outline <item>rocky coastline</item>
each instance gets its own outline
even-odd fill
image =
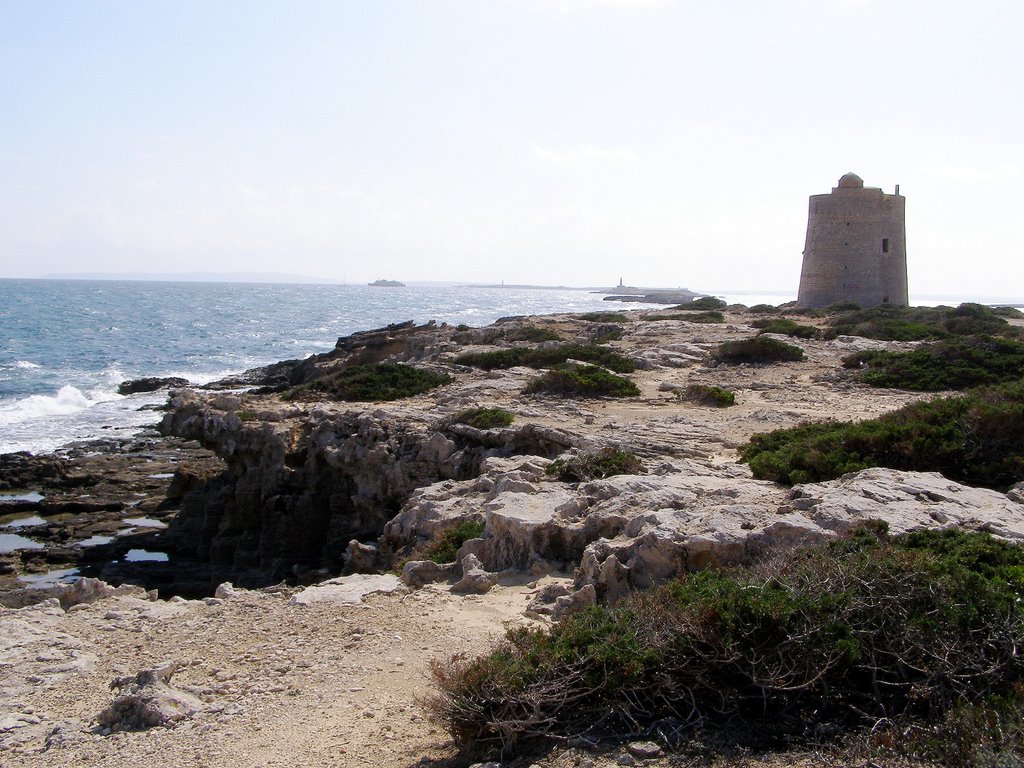
[[[473,619],[479,625],[455,631],[452,649],[416,631],[417,652],[387,650],[359,659],[374,668],[350,675],[387,689],[386,704],[366,704],[356,682],[340,697],[375,713],[346,708],[347,715],[369,721],[387,710],[391,730],[354,728],[367,741],[415,731],[408,745],[378,765],[412,765],[414,753],[445,753],[410,699],[414,687],[380,682],[395,666],[380,653],[401,655],[424,669],[433,654],[480,647],[508,621],[543,623],[690,571],[727,565],[833,538],[867,520],[884,519],[892,531],[955,526],[1024,539],[1024,496],[968,487],[931,473],[874,469],[790,489],[752,476],[735,451],[754,434],[813,420],[869,418],[921,398],[922,394],[865,387],[839,365],[843,356],[862,349],[907,348],[913,344],[844,337],[798,341],[806,360],[766,366],[716,364],[710,355],[720,343],[754,335],[750,312],[729,308],[722,323],[693,323],[684,312],[629,310],[622,321],[573,315],[507,318],[485,328],[404,323],[342,337],[331,352],[257,369],[200,390],[172,384],[159,432],[116,444],[81,446],[53,456],[0,456],[0,481],[9,497],[0,514],[39,546],[13,550],[0,558],[1,622],[21,628],[4,647],[0,747],[22,759],[73,765],[91,750],[111,761],[133,750],[167,748],[176,731],[191,748],[243,721],[254,728],[295,685],[322,693],[331,687],[313,673],[326,649],[343,640],[337,659],[357,666],[352,637],[406,633],[420,621]],[[286,665],[296,679],[280,683],[262,667],[273,651],[239,639],[253,660],[229,663],[230,643],[205,660],[201,646],[187,644],[179,677],[194,701],[190,715],[164,723],[170,736],[107,738],[118,722],[97,717],[96,670],[138,672],[123,662],[107,664],[88,648],[88,638],[143,633],[129,665],[163,662],[178,638],[207,622],[238,632],[246,621],[276,615],[306,668]],[[630,377],[641,395],[623,399],[555,398],[523,394],[539,371],[523,366],[488,371],[454,362],[464,352],[602,341],[636,366]],[[414,396],[381,403],[341,402],[315,394],[309,383],[349,368],[391,362],[446,374],[452,382]],[[568,483],[545,471],[557,458],[603,450],[629,451],[641,461],[642,472]],[[25,690],[19,652],[41,653],[45,636],[67,636],[61,662],[29,670],[48,692],[35,699]],[[137,592],[100,586],[85,596],[66,586],[26,589],[26,579],[73,570],[111,585],[139,585]],[[469,521],[483,532],[461,544],[452,564],[435,564],[422,555],[446,533]],[[500,407],[515,416],[508,426],[482,429],[451,420],[454,414],[479,406]],[[679,396],[692,384],[724,386],[736,394],[736,405],[717,409]],[[90,714],[60,696],[77,686],[89,688]],[[318,645],[312,634],[333,620],[352,627]],[[330,758],[345,766],[371,753],[350,744]],[[373,615],[368,632],[358,632],[360,611]],[[169,687],[167,670],[151,678]],[[227,754],[208,763],[229,765]]]

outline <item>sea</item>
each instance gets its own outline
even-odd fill
[[[579,289],[440,286],[373,287],[363,285],[0,279],[0,452],[50,452],[72,442],[131,436],[159,422],[160,413],[153,409],[166,401],[166,392],[120,396],[116,387],[125,380],[151,376],[184,378],[196,386],[279,360],[300,358],[332,349],[340,336],[409,320],[482,326],[505,316],[607,310],[654,305],[606,303],[601,294]]]

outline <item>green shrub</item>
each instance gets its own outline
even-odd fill
[[[805,357],[803,350],[797,347],[778,340],[762,336],[758,336],[750,338],[722,343],[713,357],[722,363],[733,364],[749,363],[758,364],[777,362],[802,361]]]
[[[502,408],[488,408],[480,407],[461,411],[443,420],[442,427],[454,424],[465,424],[478,429],[488,429],[504,427],[510,425],[514,419],[514,414]]]
[[[887,340],[908,341],[945,338],[960,335],[998,335],[1012,337],[1021,337],[1021,330],[1009,324],[1004,317],[992,309],[979,304],[966,303],[954,308],[945,306],[935,307],[902,307],[887,305],[861,310],[839,312],[830,318],[826,338],[833,338],[839,335],[850,335]]]
[[[478,367],[487,370],[526,366],[536,368],[548,367],[564,363],[570,358],[601,366],[620,373],[629,373],[635,371],[635,365],[631,360],[612,350],[596,345],[567,344],[545,349],[511,348],[479,353],[466,353],[456,358],[454,363]]]
[[[256,414],[252,411],[247,410],[243,410],[235,413],[235,414],[240,421],[245,422],[256,420],[257,418]]]
[[[716,297],[710,296],[706,296],[694,300],[690,302],[671,307],[671,309],[692,311],[703,310],[719,310],[727,307],[727,302]]]
[[[285,393],[285,399],[293,399],[309,393],[320,393],[337,400],[374,402],[394,400],[419,394],[451,382],[450,376],[405,365],[388,363],[349,366],[336,373],[331,373]]]
[[[779,307],[768,304],[758,304],[749,308],[749,313],[770,314],[777,314],[782,311]]]
[[[720,407],[727,407],[735,404],[735,394],[730,390],[713,385],[691,384],[684,390],[677,390],[677,396],[681,399],[705,405]]]
[[[431,560],[438,563],[449,563],[455,561],[459,549],[468,540],[481,537],[485,529],[485,523],[481,521],[463,521],[455,527],[444,531],[416,555],[417,559]]]
[[[903,470],[936,471],[953,480],[1004,491],[1024,476],[1024,382],[974,390],[964,395],[914,403],[875,419],[858,422],[835,422],[815,423],[753,436],[747,445],[740,449],[741,461],[748,462],[755,477],[790,484],[828,480],[869,467],[880,466]]]
[[[523,341],[536,343],[548,341],[561,341],[562,337],[550,329],[532,325],[509,331],[504,337],[510,341]]]
[[[760,333],[770,333],[787,335],[797,338],[810,339],[817,338],[821,333],[816,327],[797,323],[787,318],[772,318],[770,319],[759,319],[752,322],[752,326],[760,329]]]
[[[939,391],[1021,380],[1024,376],[1024,342],[998,337],[958,337],[926,345],[904,352],[882,350],[866,351],[847,356],[843,361],[844,367],[853,368],[867,367],[860,379],[873,386],[906,389],[916,391]]]
[[[614,323],[629,322],[630,318],[625,314],[621,312],[604,311],[602,312],[592,312],[580,314],[578,319],[586,321],[593,322]]]
[[[676,319],[683,320],[687,322],[708,324],[715,323],[720,323],[724,322],[725,318],[723,313],[715,310],[708,311],[688,312],[677,317]]]
[[[609,372],[600,367],[589,365],[566,364],[548,371],[530,383],[523,391],[527,394],[545,394],[563,397],[628,397],[637,396],[641,393],[633,382]]]
[[[762,734],[764,743],[780,737],[808,737],[822,724],[837,735],[871,727],[885,717],[925,726],[938,722],[957,707],[1011,692],[1024,671],[1018,650],[1024,642],[1024,548],[977,532],[931,531],[889,538],[881,525],[835,542],[753,567],[701,571],[664,586],[626,597],[614,608],[593,607],[572,615],[549,630],[514,629],[488,654],[469,659],[460,655],[432,666],[438,694],[428,703],[432,716],[446,728],[460,746],[474,748],[497,743],[507,750],[521,740],[549,736],[619,737],[640,732],[662,718]]]
[[[559,480],[566,482],[580,482],[626,474],[641,474],[645,471],[642,463],[633,453],[611,448],[605,448],[597,452],[581,453],[566,459],[557,459],[546,467],[546,474],[558,477]]]
[[[861,309],[861,305],[856,301],[845,301],[835,302],[827,307],[827,313],[834,313],[848,311],[856,311]]]

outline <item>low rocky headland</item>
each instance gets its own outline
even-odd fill
[[[719,322],[672,310],[508,318],[485,328],[403,324],[343,337],[332,352],[262,368],[205,389],[173,388],[157,433],[110,445],[79,446],[51,456],[0,456],[5,532],[32,542],[0,556],[0,765],[391,766],[469,764],[424,708],[430,660],[483,652],[510,626],[546,626],[594,603],[613,604],[627,594],[690,572],[729,566],[828,541],[872,520],[884,520],[892,532],[959,526],[1013,540],[1024,538],[1024,496],[1019,485],[1005,492],[959,484],[937,473],[874,468],[792,488],[754,477],[737,452],[753,435],[816,420],[865,420],[933,395],[865,385],[841,361],[853,353],[883,349],[911,350],[917,344],[851,336],[785,340],[803,350],[805,359],[771,364],[729,365],[714,358],[720,344],[753,336],[755,313],[730,307]],[[626,397],[564,397],[525,393],[542,372],[528,363],[488,369],[460,356],[505,350],[593,349],[595,341],[629,361],[636,394]],[[407,365],[437,377],[431,389],[387,402],[353,402],[337,399],[338,376],[361,365]],[[670,765],[658,746],[637,740],[600,753],[564,743],[531,761],[538,766]],[[636,457],[627,474],[573,478],[549,470],[555,461],[614,454]],[[693,385],[724,388],[736,398],[722,408],[687,396]],[[482,407],[511,413],[509,424],[474,426],[464,415]],[[49,583],[72,570],[84,578],[74,586]],[[450,558],[433,557],[444,542],[455,549]]]

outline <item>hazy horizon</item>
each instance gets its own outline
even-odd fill
[[[317,279],[361,284],[375,279],[518,284],[682,286],[695,290],[797,291],[809,195],[827,193],[848,170],[890,193],[898,183],[907,201],[908,270],[911,294],[1001,295],[1020,269],[1024,107],[1013,95],[1024,59],[1016,34],[1024,22],[1024,6],[1006,1],[907,3],[876,0],[784,0],[769,4],[701,4],[677,0],[441,0],[428,4],[383,0],[372,3],[310,1],[297,6],[263,0],[211,4],[190,0],[168,5],[102,0],[88,5],[7,3],[0,35],[0,277],[37,277],[46,273],[146,272],[297,273]]]

